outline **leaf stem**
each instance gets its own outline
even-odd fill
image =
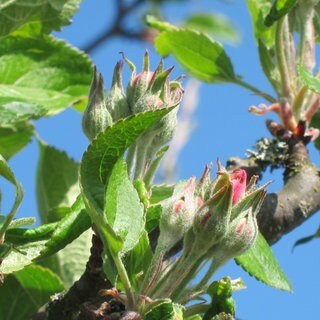
[[[20,185],[18,183],[16,186],[16,197],[12,208],[8,215],[7,214],[6,219],[4,222],[0,230],[0,242],[1,244],[1,239],[3,238],[6,231],[14,217],[18,209],[22,199],[23,195],[22,189]]]
[[[250,84],[239,78],[237,78],[234,82],[234,84],[236,84],[245,88],[269,101],[271,103],[277,102],[276,101],[276,99],[270,95],[260,90],[254,86]]]
[[[128,305],[130,310],[135,310],[135,302],[134,295],[131,289],[131,284],[127,273],[124,265],[120,256],[120,253],[115,254],[117,255],[113,255],[114,262],[119,273],[119,276],[121,280],[123,283],[128,301]]]
[[[285,16],[282,18],[276,23],[275,40],[276,55],[281,79],[282,89],[282,94],[281,92],[282,97],[287,98],[291,101],[292,94],[291,90],[290,81],[290,77],[284,49],[286,44],[284,42],[284,36],[283,34],[285,25],[287,22],[287,16]]]
[[[130,176],[132,172],[134,164],[136,152],[136,144],[135,142],[129,147],[126,159],[128,171],[128,175]]]

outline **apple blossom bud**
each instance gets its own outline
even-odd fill
[[[92,82],[89,95],[88,104],[84,112],[82,122],[83,131],[88,136],[89,140],[93,140],[97,134],[104,130],[112,124],[112,119],[110,114],[106,107],[105,94],[104,83],[102,75],[95,68]]]
[[[243,253],[251,247],[255,243],[258,233],[258,227],[256,218],[250,207],[247,211],[247,215],[239,219],[237,219],[231,223],[228,232],[223,239],[216,247],[215,252],[212,251],[213,259],[219,261],[233,258]]]
[[[230,176],[232,185],[233,192],[232,199],[232,203],[233,205],[237,203],[245,194],[246,189],[247,175],[246,171],[242,169],[238,169],[234,171],[233,171]]]
[[[160,218],[160,222],[159,226],[160,230],[160,235],[158,241],[158,247],[162,248],[162,250],[167,250],[183,238],[184,234],[189,230],[192,225],[194,215],[197,208],[196,202],[198,198],[194,196],[195,186],[195,177],[191,177],[188,181],[176,186],[172,197],[162,202],[162,212]]]
[[[106,98],[106,105],[108,110],[111,115],[113,122],[123,119],[127,117],[131,114],[124,91],[122,83],[122,72],[123,62],[118,62],[115,67],[113,77],[112,85],[111,89]]]

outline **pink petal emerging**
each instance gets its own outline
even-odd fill
[[[231,180],[233,191],[232,203],[233,205],[237,203],[242,197],[245,193],[246,189],[246,185],[247,175],[246,171],[242,169],[238,169],[231,173]]]

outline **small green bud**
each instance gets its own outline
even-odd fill
[[[121,61],[116,64],[114,71],[112,85],[111,89],[106,98],[106,105],[107,109],[111,115],[113,122],[123,119],[127,117],[131,114],[124,91],[122,83],[122,74],[123,62]]]
[[[149,71],[149,57],[147,52],[144,57],[144,70],[140,73],[136,75],[135,68],[132,63],[127,60],[126,61],[133,70],[131,80],[127,88],[127,101],[133,114],[163,108],[177,107],[181,102],[183,95],[183,90],[180,83],[177,81],[169,81],[169,76],[173,68],[172,67],[166,70],[163,70],[163,61],[161,61],[155,71]],[[152,127],[139,138],[143,146],[150,145],[149,155],[154,154],[159,148],[164,146],[172,139],[177,123],[177,110],[173,110]]]
[[[222,237],[227,231],[229,223],[232,205],[232,200],[233,190],[231,181],[228,172],[218,173],[218,177],[215,182],[215,187],[209,200],[205,201],[203,205],[196,214],[193,227],[195,234],[197,235],[206,242],[208,246],[212,245]]]
[[[176,186],[172,197],[163,201],[159,227],[160,229],[160,235],[158,241],[158,246],[163,250],[167,250],[174,246],[178,241],[182,239],[185,233],[191,228],[195,212],[197,208],[197,202],[194,195],[195,187],[195,177],[191,177],[188,181]]]
[[[235,257],[243,253],[251,247],[255,243],[258,233],[258,227],[256,218],[253,213],[250,207],[246,216],[236,220],[232,222],[228,231],[226,235],[219,245],[217,249],[219,251],[219,255],[223,256],[224,260],[226,256],[230,259]],[[213,253],[214,259],[217,255],[217,253]]]
[[[83,130],[86,135],[90,141],[94,139],[97,135],[99,133],[103,131],[112,124],[112,119],[110,114],[106,107],[105,94],[104,83],[102,75],[94,67],[94,73],[89,95],[88,104],[85,111],[83,115],[82,124]]]

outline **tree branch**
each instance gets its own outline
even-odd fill
[[[90,42],[83,47],[82,50],[88,53],[91,52],[101,45],[104,42],[115,36],[123,37],[133,39],[142,39],[145,33],[143,29],[137,32],[134,32],[125,28],[123,22],[127,15],[134,11],[141,5],[146,1],[144,0],[134,0],[129,4],[125,4],[124,1],[115,0],[116,10],[114,17],[113,23],[108,27],[100,34]]]
[[[111,283],[103,278],[102,273],[102,261],[101,254],[103,249],[103,245],[100,239],[97,235],[93,235],[92,240],[91,254],[84,273],[78,281],[74,283],[67,293],[49,303],[46,311],[48,320],[68,320],[73,319],[78,314],[82,304],[97,296],[99,291],[102,289],[107,289],[112,287]]]
[[[289,157],[285,164],[284,179],[284,187],[277,193],[272,193],[267,195],[257,216],[259,229],[270,245],[280,240],[283,235],[290,232],[305,221],[320,209],[320,180],[319,171],[315,165],[310,162],[307,149],[305,145],[301,140],[294,138],[288,141],[289,149]],[[252,159],[241,159],[233,158],[228,161],[227,166],[228,170],[240,167],[247,170],[249,177],[254,174],[259,175],[264,171],[265,167]]]

